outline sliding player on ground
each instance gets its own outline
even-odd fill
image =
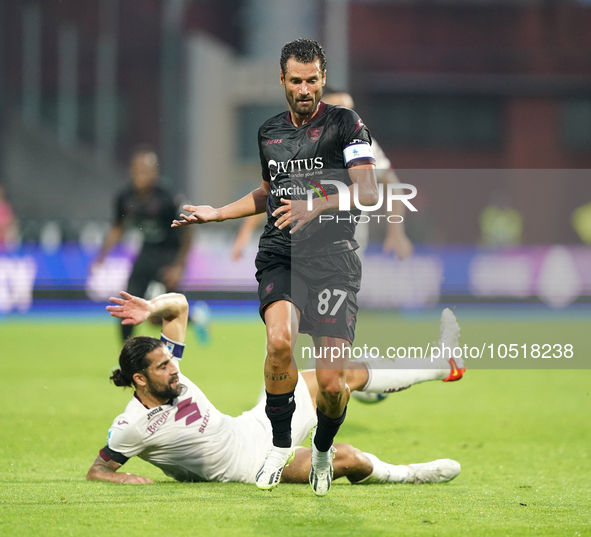
[[[152,483],[150,479],[118,471],[131,457],[137,456],[158,467],[167,475],[179,481],[253,482],[272,442],[271,426],[265,414],[264,402],[237,417],[231,417],[218,411],[198,387],[180,372],[179,366],[184,350],[189,306],[183,295],[170,293],[147,301],[121,291],[122,298],[110,298],[115,305],[107,307],[113,317],[121,318],[124,326],[136,326],[153,315],[163,317],[161,340],[143,336],[127,339],[119,358],[120,368],[113,371],[111,379],[117,386],[133,387],[134,393],[124,412],[115,418],[109,431],[107,444],[100,452],[87,474],[87,479],[120,483],[141,484]],[[439,483],[451,480],[460,473],[460,464],[450,459],[440,459],[427,463],[396,465],[387,463],[370,453],[364,453],[348,444],[337,444],[334,462],[334,478],[345,476],[354,484],[400,483]],[[295,392],[297,405],[293,420],[294,445],[298,446],[309,434],[316,421],[315,403],[318,387],[313,370],[301,373]],[[352,390],[361,388],[391,391],[408,382],[409,378],[397,379],[392,370],[369,371],[363,363],[357,368],[349,371],[348,382]],[[296,446],[294,458],[282,472],[281,483],[307,483],[310,469],[311,449]],[[445,345],[458,345],[459,326],[445,330]],[[435,372],[433,378],[450,372]]]

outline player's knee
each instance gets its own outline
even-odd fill
[[[335,462],[344,475],[351,477],[353,481],[359,481],[371,473],[372,469],[371,461],[358,449],[349,444],[336,444],[337,456]]]
[[[268,359],[272,364],[277,363],[277,365],[281,365],[287,362],[289,363],[291,359],[291,341],[288,333],[280,331],[269,331],[267,339],[267,349]]]
[[[332,381],[324,386],[319,387],[320,392],[326,397],[328,397],[331,399],[336,399],[342,397],[345,392],[347,388],[345,382]]]
[[[338,456],[345,465],[349,466],[351,462],[355,460],[356,455],[355,451],[361,452],[349,444],[339,444],[334,447],[337,449]]]
[[[371,461],[363,454],[361,450],[350,445],[350,452],[348,453],[349,463],[352,468],[356,468],[360,469],[362,468],[371,472],[372,468]]]
[[[343,396],[346,391],[347,387],[345,377],[337,376],[330,376],[332,377],[318,379],[319,391],[324,395],[332,399],[338,398]]]

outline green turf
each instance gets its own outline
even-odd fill
[[[131,393],[111,386],[107,379],[118,353],[117,330],[110,323],[6,323],[0,324],[0,404],[0,536],[48,535],[54,536],[271,535],[283,537],[305,535],[591,535],[591,487],[589,483],[591,463],[591,371],[485,371],[472,371],[459,383],[429,382],[398,394],[375,406],[352,402],[338,441],[349,442],[390,462],[407,463],[450,457],[462,462],[462,474],[449,484],[425,486],[351,486],[338,480],[327,498],[316,498],[306,485],[283,485],[271,493],[260,492],[251,484],[182,484],[173,482],[147,463],[133,459],[126,464],[126,470],[155,479],[159,484],[147,486],[124,486],[84,481],[85,473],[105,441],[109,424],[128,402]],[[252,406],[260,390],[265,334],[259,321],[214,324],[211,346],[202,348],[190,333],[182,371],[196,381],[222,411],[235,414]],[[489,337],[501,344],[504,333],[516,335],[542,326],[534,321],[461,321],[466,340]],[[410,343],[430,338],[437,330],[432,321],[397,321],[396,328]],[[578,322],[583,327],[568,334],[580,348],[586,348],[590,323]]]

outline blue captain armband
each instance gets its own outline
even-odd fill
[[[178,359],[182,359],[183,352],[186,344],[177,342],[168,338],[162,334],[161,335],[160,339],[170,351],[174,357]]]

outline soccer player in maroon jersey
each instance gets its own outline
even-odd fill
[[[361,264],[355,252],[358,246],[354,238],[356,210],[339,211],[340,185],[363,206],[375,205],[379,198],[369,131],[353,110],[321,103],[322,89],[326,82],[326,57],[323,49],[315,40],[297,39],[282,48],[280,81],[285,90],[289,110],[271,118],[260,127],[258,139],[263,179],[260,187],[241,199],[221,208],[188,205],[183,208],[190,213],[173,222],[173,227],[227,220],[267,212],[268,220],[260,240],[256,261],[261,315],[267,327],[267,354],[264,367],[267,398],[266,412],[272,424],[273,446],[256,478],[259,489],[272,489],[279,483],[283,468],[293,456],[291,421],[295,408],[294,392],[298,377],[292,355],[298,332],[309,333],[321,358],[317,359],[316,370],[318,384],[317,407],[318,425],[314,433],[309,481],[315,493],[321,497],[329,491],[333,475],[333,440],[345,418],[350,392],[346,379],[350,347],[353,342],[357,312],[356,295],[360,288]],[[311,190],[317,193],[312,199],[309,211],[308,194]]]

